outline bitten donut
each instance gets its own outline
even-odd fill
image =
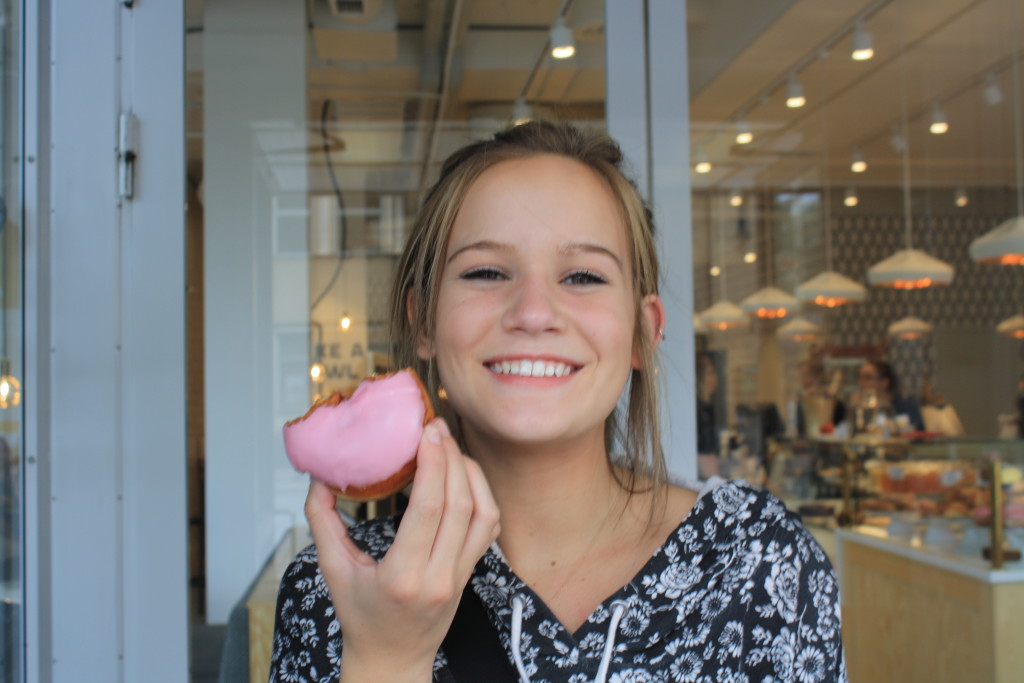
[[[347,400],[338,391],[315,403],[305,415],[287,422],[282,429],[287,457],[295,469],[311,475],[348,499],[360,501],[378,500],[398,492],[411,481],[415,472],[417,451],[423,428],[435,416],[426,389],[414,370],[406,369],[389,374],[371,377],[363,381]]]

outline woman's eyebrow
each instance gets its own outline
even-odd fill
[[[615,254],[612,250],[600,244],[585,242],[569,242],[559,246],[559,252],[564,255],[582,252],[602,254],[612,259],[621,271],[624,271],[624,266],[619,256]]]
[[[511,244],[498,242],[490,240],[481,240],[460,247],[452,252],[447,258],[446,263],[450,263],[455,258],[464,252],[472,250],[493,250],[506,252],[514,250]]]

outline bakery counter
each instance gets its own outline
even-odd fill
[[[999,569],[992,569],[990,563],[972,551],[969,525],[944,536],[922,524],[907,534],[890,536],[885,528],[857,527],[836,530],[836,555],[842,593],[844,643],[851,681],[952,682],[969,681],[1018,682],[1024,680],[1024,649],[1020,645],[1024,632],[1024,562],[1009,562]]]

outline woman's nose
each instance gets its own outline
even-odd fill
[[[506,329],[536,333],[559,329],[563,323],[557,299],[557,283],[548,282],[544,277],[536,274],[531,274],[522,278],[514,289],[504,319]]]

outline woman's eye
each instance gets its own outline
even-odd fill
[[[462,274],[460,277],[467,280],[497,280],[504,279],[504,274],[497,269],[488,267],[483,267],[479,268],[474,268]]]
[[[594,284],[603,284],[608,281],[598,274],[588,270],[580,270],[572,273],[566,277],[565,281],[569,284],[581,285]]]

